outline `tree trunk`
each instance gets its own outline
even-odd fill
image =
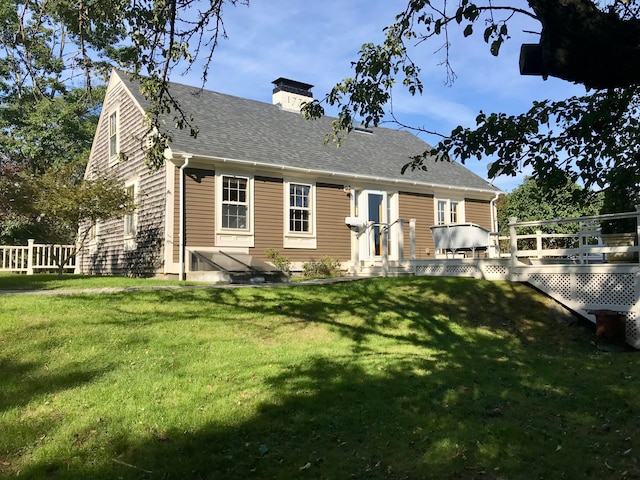
[[[601,11],[591,0],[529,0],[528,3],[542,24],[540,43],[542,62],[540,74],[544,76],[552,76],[584,85],[588,88],[602,89],[617,87],[628,87],[640,83],[640,19],[621,20],[616,14]],[[529,54],[523,50],[521,64],[527,63],[527,55],[536,55],[535,51]]]

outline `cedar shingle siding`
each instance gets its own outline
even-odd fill
[[[113,171],[123,182],[136,184],[137,218],[137,233],[134,241],[125,248],[124,231],[124,222],[122,218],[109,221],[99,225],[96,244],[87,247],[80,254],[78,258],[81,271],[94,274],[141,275],[152,275],[162,267],[162,248],[164,227],[165,183],[165,172],[163,168],[152,173],[144,164],[144,149],[146,142],[142,113],[124,86],[120,84],[111,90],[105,100],[94,140],[86,175],[89,179],[93,174]],[[109,116],[116,110],[118,117],[119,151],[123,158],[114,165],[109,156]]]

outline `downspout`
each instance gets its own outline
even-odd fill
[[[498,192],[500,193],[496,193],[496,195],[490,202],[491,229],[492,231],[496,232],[498,231],[497,218],[497,214],[495,204],[496,202],[502,194],[502,192]]]
[[[179,180],[180,182],[179,223],[179,280],[185,280],[185,238],[186,234],[185,230],[186,226],[185,217],[186,209],[185,174],[185,169],[189,164],[190,156],[184,156],[184,163],[180,168]]]

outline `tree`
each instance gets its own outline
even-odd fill
[[[155,146],[149,153],[149,164],[158,168],[163,160],[162,154],[172,137],[162,129],[160,116],[173,114],[176,127],[190,129],[192,135],[197,135],[197,128],[188,113],[182,110],[168,88],[169,75],[174,67],[185,64],[187,72],[195,63],[202,71],[203,85],[206,80],[213,53],[221,37],[226,37],[222,16],[224,5],[248,5],[248,0],[212,0],[208,2],[194,2],[190,0],[154,0],[147,2],[130,2],[126,0],[57,0],[53,2],[44,2],[37,0],[5,0],[0,7],[0,17],[4,31],[0,38],[0,106],[13,105],[24,111],[46,99],[53,101],[66,94],[74,86],[84,94],[88,105],[94,101],[94,89],[111,67],[116,66],[129,70],[141,81],[142,90],[153,105],[147,113],[149,132],[157,132]]]
[[[450,35],[454,24],[465,38],[474,35],[479,25],[491,54],[498,55],[502,44],[509,39],[509,26],[515,16],[524,15],[540,24],[540,44],[523,48],[521,60],[524,72],[558,77],[593,89],[591,94],[556,102],[545,100],[535,102],[530,110],[519,115],[479,112],[475,129],[458,127],[448,134],[402,125],[407,128],[438,135],[442,140],[433,148],[416,154],[406,168],[427,169],[429,161],[457,159],[464,163],[470,159],[491,156],[498,157],[488,172],[491,178],[501,175],[515,175],[527,168],[532,168],[533,176],[551,189],[563,186],[567,178],[588,188],[613,188],[621,178],[640,184],[640,151],[638,147],[640,91],[640,2],[633,0],[614,0],[597,4],[590,0],[529,0],[523,8],[496,5],[492,2],[463,0],[453,6],[445,1],[411,0],[404,11],[397,15],[393,24],[386,28],[386,36],[381,45],[364,44],[354,65],[354,76],[339,83],[322,99],[306,104],[303,110],[310,119],[323,115],[325,104],[339,107],[339,115],[327,139],[340,143],[359,118],[367,125],[376,125],[389,117],[399,123],[386,108],[392,97],[393,88],[399,83],[413,95],[422,93],[421,69],[410,57],[410,44],[428,45],[441,39],[445,56],[444,65],[449,82],[456,78],[448,54]]]
[[[27,223],[38,228],[41,242],[55,244],[75,244],[69,256],[55,259],[58,269],[58,276],[62,276],[63,268],[76,253],[84,247],[90,238],[91,232],[96,223],[120,217],[135,210],[135,199],[129,198],[121,181],[104,174],[98,174],[89,179],[83,179],[84,165],[66,164],[59,167],[54,167],[41,174],[21,174],[21,181],[13,183],[11,209],[13,216],[21,216],[27,219]]]
[[[588,195],[580,186],[568,180],[561,186],[553,189],[543,188],[535,178],[525,177],[523,183],[507,195],[501,196],[497,203],[497,212],[499,231],[501,235],[509,235],[509,217],[517,217],[521,221],[544,220],[558,218],[569,218],[593,215],[597,215],[601,207],[602,200],[601,196]],[[578,231],[578,224],[560,224],[544,225],[539,227],[544,233],[574,233]],[[535,233],[534,229],[521,233]]]
[[[52,168],[60,168],[66,164],[81,165],[87,161],[104,93],[104,80],[109,69],[115,66],[127,69],[140,78],[143,90],[153,105],[147,114],[149,132],[156,132],[154,147],[148,151],[149,166],[159,167],[164,160],[163,153],[172,136],[162,128],[159,116],[175,113],[175,125],[180,128],[190,128],[193,135],[197,135],[197,129],[188,113],[182,111],[168,89],[169,74],[177,64],[186,64],[187,71],[201,56],[204,85],[213,53],[220,37],[226,36],[222,17],[223,5],[248,4],[248,0],[213,0],[204,4],[185,0],[154,0],[150,2],[131,2],[119,0],[70,1],[8,0],[0,3],[0,19],[3,29],[0,39],[0,180],[0,238],[13,242],[35,237],[42,240],[48,236],[40,223],[30,224],[30,217],[12,207],[14,184],[22,182],[26,174],[41,174]]]

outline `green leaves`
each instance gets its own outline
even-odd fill
[[[637,159],[638,145],[640,96],[637,88],[622,90],[613,90],[556,102],[547,101],[535,102],[529,111],[519,115],[493,114],[487,115],[481,112],[476,119],[477,125],[475,129],[456,128],[436,149],[464,162],[470,159],[493,155],[497,157],[488,173],[491,178],[500,175],[515,175],[524,169],[532,169],[533,176],[552,188],[564,184],[567,178],[574,182],[580,182],[588,188],[614,188],[622,183],[640,185],[640,167]]]
[[[498,56],[500,48],[505,40],[509,38],[508,33],[508,28],[506,22],[498,23],[492,23],[487,26],[484,31],[484,42],[490,44],[490,51],[493,56]]]

